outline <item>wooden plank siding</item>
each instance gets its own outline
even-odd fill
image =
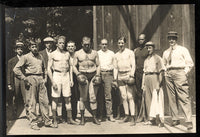
[[[178,40],[178,44],[182,45],[188,49],[191,55],[194,62],[195,62],[195,27],[194,29],[195,24],[194,5],[189,5],[177,4],[175,5],[132,5],[110,6],[96,6],[97,12],[97,23],[96,27],[97,31],[97,44],[99,44],[102,38],[107,38],[109,42],[109,48],[115,52],[118,50],[117,43],[117,38],[122,35],[128,38],[127,47],[131,49],[136,48],[136,41],[140,33],[145,33],[147,40],[153,41],[156,45],[156,51],[161,57],[165,49],[169,48],[167,38],[167,32],[172,30],[178,32],[179,36]],[[193,68],[189,76],[189,81],[192,98],[193,114],[195,114],[195,103],[196,91],[195,68]],[[169,109],[167,96],[165,87],[164,89],[165,93],[165,113],[169,115]]]

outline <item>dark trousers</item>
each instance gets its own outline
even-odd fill
[[[102,71],[101,76],[102,74],[103,87],[105,99],[106,112],[107,116],[113,115],[112,114],[112,101],[111,88],[112,90],[111,84],[113,80],[113,76],[112,72],[105,72],[103,73]]]
[[[136,92],[134,101],[135,101],[136,116],[138,116],[141,108],[142,95],[143,91],[141,88],[142,83],[143,71],[144,70],[137,70],[135,71],[135,75],[136,89],[137,89]]]
[[[183,111],[184,116],[186,120],[186,122],[191,122],[192,120],[191,103],[191,99],[189,96],[189,87],[187,77],[183,69],[178,69],[180,70],[170,70],[168,71],[166,76],[165,76],[167,92],[168,93],[170,110],[171,110],[172,120],[178,120],[178,111],[179,107],[181,107]]]

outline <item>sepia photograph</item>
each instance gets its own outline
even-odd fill
[[[5,125],[6,135],[102,135],[125,134],[162,134],[185,133],[196,133],[196,90],[195,25],[195,4],[149,4],[141,5],[95,5],[73,6],[17,7],[5,7],[5,50],[6,75],[5,96]]]

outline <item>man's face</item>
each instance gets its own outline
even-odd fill
[[[21,56],[23,54],[23,50],[22,47],[17,47],[15,51],[16,51],[17,55]]]
[[[82,42],[83,50],[87,52],[90,50],[91,46],[90,40],[85,40]]]
[[[57,46],[60,50],[64,50],[65,44],[65,43],[64,39],[58,39]]]
[[[76,48],[75,43],[68,43],[67,45],[67,49],[69,53],[74,53]]]
[[[125,48],[125,44],[124,40],[118,40],[118,46],[120,51],[123,51]]]
[[[107,51],[108,47],[108,41],[106,39],[102,39],[104,40],[101,40],[101,48],[103,51]]]
[[[145,35],[140,35],[138,41],[140,45],[144,44],[145,40]]]
[[[44,43],[46,44],[45,45],[47,49],[52,49],[53,45],[53,42],[48,41]]]
[[[168,37],[168,39],[170,46],[172,46],[176,45],[177,38],[175,37]]]
[[[29,48],[29,49],[33,54],[37,54],[38,52],[38,46],[36,44],[32,44]]]
[[[152,46],[147,46],[148,54],[151,55],[152,55],[152,54],[154,51],[154,47]]]

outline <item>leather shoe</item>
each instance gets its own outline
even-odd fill
[[[193,126],[192,122],[187,122],[187,130],[189,130],[193,129]]]
[[[175,126],[180,124],[180,120],[173,120],[172,124],[171,125],[171,126]]]

